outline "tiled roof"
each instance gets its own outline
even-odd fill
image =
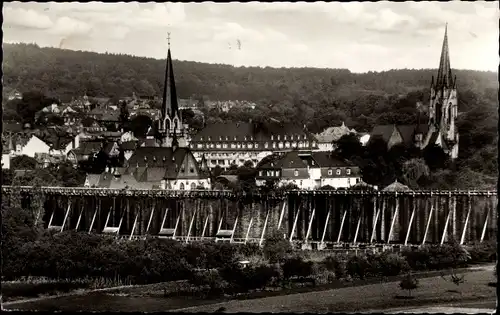
[[[329,152],[314,152],[313,151],[312,156],[319,166],[323,168],[326,167],[336,167],[355,166],[352,162],[345,160],[338,156]]]
[[[140,180],[144,179],[149,181],[150,178],[156,178],[159,176],[162,178],[177,178],[178,172],[181,164],[188,151],[188,148],[179,148],[173,152],[173,148],[164,147],[138,147],[128,161],[129,168],[146,167],[149,169],[156,169],[159,175],[153,175],[151,171],[143,170],[137,170],[139,173],[135,176]]]
[[[101,150],[102,146],[102,142],[100,141],[81,141],[78,150],[78,152],[83,155],[88,155],[99,152]]]
[[[339,127],[329,127],[319,134],[316,135],[316,139],[321,143],[330,143],[333,141],[337,141],[343,136],[350,133],[355,133],[355,129],[349,129],[344,123]]]
[[[377,125],[376,127],[375,125],[371,133],[371,138],[380,137],[386,142],[388,142],[390,138],[391,137],[395,127],[395,125]]]
[[[305,162],[300,158],[297,151],[293,151],[286,153],[283,157],[276,161],[267,163],[261,166],[260,168],[304,168],[307,166]],[[270,164],[273,163],[273,165]]]
[[[397,128],[399,131],[402,137],[404,144],[409,145],[413,144],[414,140],[414,134],[416,129],[416,125],[398,125]]]
[[[115,176],[110,174],[109,188],[120,189],[130,188],[131,189],[152,189],[153,187],[153,183],[149,182],[141,182],[137,181],[135,177],[133,175],[123,174],[125,175]]]
[[[206,127],[193,137],[193,141],[209,141],[207,137],[211,137],[211,141],[219,141],[219,139],[230,141],[244,141],[246,136],[249,141],[251,136],[256,141],[269,141],[272,134],[275,140],[277,135],[284,136],[289,136],[293,135],[295,140],[298,140],[294,137],[298,135],[302,136],[306,135],[309,141],[315,139],[309,132],[304,131],[302,127],[296,124],[282,124],[276,123],[270,124],[266,127],[260,128],[257,124],[249,123],[244,123],[227,122],[221,123],[207,125]],[[283,136],[279,139],[283,140]]]
[[[383,191],[411,191],[411,189],[407,186],[401,183],[400,184],[397,180],[391,184],[383,189]]]

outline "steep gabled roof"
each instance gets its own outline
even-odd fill
[[[370,135],[372,139],[373,138],[378,137],[382,138],[385,142],[388,142],[390,138],[391,137],[395,127],[395,125],[377,125],[376,127],[375,125]]]
[[[397,128],[399,131],[403,140],[404,144],[409,145],[411,145],[414,141],[414,136],[416,128],[416,126],[414,125],[398,125]]]
[[[186,156],[191,151],[187,148],[177,148],[174,152],[172,147],[139,147],[128,160],[129,170],[135,171],[135,177],[140,181],[158,181],[164,178],[169,179],[173,179],[177,178],[183,161]]]

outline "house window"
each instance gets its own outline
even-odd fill
[[[190,169],[190,173],[194,173],[194,168],[191,167]]]
[[[211,137],[209,135],[208,140],[209,141],[211,141]]]
[[[263,177],[261,176],[263,176],[263,172],[261,171],[259,171],[259,176]]]
[[[225,143],[223,143],[223,148],[227,148],[229,146]]]
[[[286,142],[285,145],[286,148],[289,148],[290,147],[290,143],[288,142]]]
[[[280,172],[278,169],[276,172],[276,176],[279,177],[280,176]]]
[[[180,183],[179,189],[182,190],[186,189],[185,188],[185,187],[184,183]]]
[[[236,146],[233,142],[231,145],[231,149],[232,147],[233,149],[237,147]]]
[[[341,175],[341,169],[337,169],[336,171],[336,175]]]
[[[264,145],[264,148],[268,148],[268,144],[267,141]]]
[[[349,175],[351,174],[351,169],[346,169],[346,174]]]
[[[253,148],[253,144],[252,143],[248,143],[248,147],[249,149]]]
[[[296,168],[294,171],[294,176],[296,176],[296,178],[299,174],[299,172]]]
[[[196,184],[195,183],[191,183],[190,187],[191,185],[191,190],[195,190],[196,188]]]
[[[203,137],[200,137],[200,141],[203,141]]]
[[[333,172],[330,168],[328,171],[328,175],[332,175],[333,173]]]
[[[202,144],[197,144],[197,146],[200,150],[203,146]]]
[[[277,143],[273,142],[272,147],[275,148],[276,148],[276,144]]]
[[[271,140],[275,140],[273,138],[273,135],[271,135]]]
[[[278,135],[277,138],[277,140],[280,140],[280,135]]]

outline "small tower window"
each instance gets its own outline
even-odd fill
[[[337,169],[336,171],[336,175],[341,175],[341,169]]]
[[[330,168],[328,171],[328,175],[332,175],[333,173],[333,172]]]
[[[346,174],[349,175],[351,174],[351,169],[346,169]]]

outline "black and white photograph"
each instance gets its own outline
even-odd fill
[[[499,1],[217,2],[27,2],[1,2],[2,14],[1,311],[94,312],[279,313],[377,313],[496,314],[497,296],[499,53]]]

